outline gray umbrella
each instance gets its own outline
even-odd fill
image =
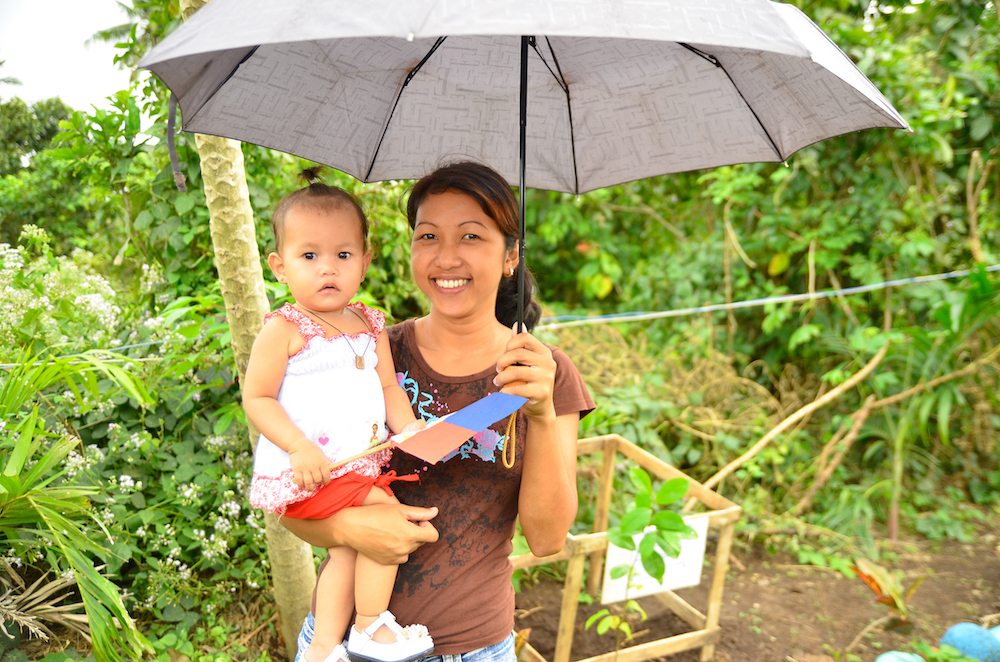
[[[179,101],[185,131],[230,137],[289,152],[334,167],[364,181],[419,178],[446,160],[471,159],[491,165],[514,184],[576,193],[650,176],[744,162],[782,161],[800,148],[831,136],[874,127],[908,128],[905,121],[854,64],[816,25],[792,5],[760,0],[385,0],[354,4],[308,0],[212,0],[139,62],[163,80]]]

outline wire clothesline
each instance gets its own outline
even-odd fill
[[[762,306],[767,304],[805,301],[829,298],[835,296],[855,294],[913,284],[918,284],[967,277],[973,270],[957,270],[949,272],[890,280],[866,285],[771,297],[654,312],[631,312],[589,316],[579,315],[568,315],[545,317],[535,329],[548,330],[596,324],[635,322],[655,319],[688,316],[698,314]],[[168,342],[179,342],[174,340],[150,341],[91,351],[115,354],[127,349],[159,345]],[[1000,272],[1000,263],[984,267],[986,272]],[[21,364],[0,364],[0,369],[9,370],[17,367]],[[59,360],[76,357],[79,353],[54,358]],[[193,342],[203,339],[203,334],[186,340]],[[111,361],[135,360],[126,356]]]
[[[588,325],[633,322],[755,307],[771,304],[806,301],[867,292],[906,285],[932,282],[965,277],[973,270],[956,270],[949,272],[897,279],[865,285],[803,293],[692,307],[663,311],[647,312],[641,311],[588,316],[584,315],[565,315],[546,317],[536,328],[540,330],[549,330]],[[985,271],[990,272],[1000,271],[1000,264],[985,266]]]

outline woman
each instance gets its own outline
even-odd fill
[[[395,490],[403,505],[373,505],[338,512],[328,539],[305,538],[317,546],[349,545],[384,563],[402,563],[389,607],[403,623],[416,619],[428,626],[435,643],[435,655],[462,655],[464,660],[513,660],[513,595],[509,557],[516,517],[532,552],[540,556],[559,551],[577,511],[575,469],[578,422],[595,407],[576,368],[563,352],[548,348],[527,332],[515,333],[518,206],[509,186],[499,174],[482,164],[467,162],[445,166],[419,180],[410,193],[406,212],[413,231],[411,258],[413,278],[430,303],[428,315],[389,328],[393,359],[402,387],[410,394],[417,416],[434,419],[498,390],[529,398],[517,417],[514,467],[507,469],[502,461],[506,420],[478,435],[433,467],[398,451],[390,467],[401,474],[420,471],[421,481]],[[525,305],[528,329],[539,319],[538,304]],[[294,520],[284,522],[297,535]],[[301,641],[308,639],[308,620]]]

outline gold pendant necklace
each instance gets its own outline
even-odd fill
[[[362,353],[357,353],[349,338],[348,334],[345,333],[335,325],[324,318],[319,313],[299,304],[301,307],[313,317],[326,324],[338,332],[344,339],[355,356],[355,365],[356,369],[361,370],[365,369],[364,355],[367,351],[371,343],[373,336],[371,329],[366,320],[355,310],[351,307],[346,308],[356,315],[365,325],[369,332],[368,341]]]

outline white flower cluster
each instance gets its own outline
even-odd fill
[[[127,474],[121,474],[123,475],[111,479],[112,484],[116,483],[120,489],[121,493],[126,495],[131,493],[134,491],[140,491],[143,487],[143,481],[137,481],[131,476]]]
[[[98,333],[102,330],[114,329],[117,323],[121,311],[119,307],[107,301],[103,295],[95,293],[78,295],[74,302],[82,311],[87,312],[96,317],[101,324],[101,328]]]
[[[86,252],[76,251],[72,258],[61,256],[54,259],[47,255],[31,259],[26,249],[0,243],[0,290],[5,294],[0,300],[0,347],[16,348],[22,345],[27,334],[40,345],[55,346],[65,345],[69,350],[90,348],[107,342],[119,324],[121,311],[115,303],[116,293],[108,281],[97,273]],[[43,230],[25,226],[21,238],[42,243],[48,238]],[[31,320],[31,326],[25,329],[23,320]]]
[[[165,280],[163,271],[159,264],[155,263],[151,265],[147,264],[142,264],[142,272],[139,282],[140,292],[143,294],[152,294],[158,292],[161,285],[165,284]]]
[[[184,505],[191,505],[194,503],[201,491],[199,486],[193,483],[189,483],[182,486],[178,492],[178,494],[181,500]]]
[[[230,518],[235,518],[239,516],[242,507],[240,503],[235,500],[227,500],[220,506],[220,510],[223,516]]]
[[[227,538],[214,532],[208,535],[203,529],[193,529],[192,534],[201,547],[203,559],[213,559],[219,557],[225,558],[229,547],[229,542]],[[216,526],[219,526],[217,521]]]

